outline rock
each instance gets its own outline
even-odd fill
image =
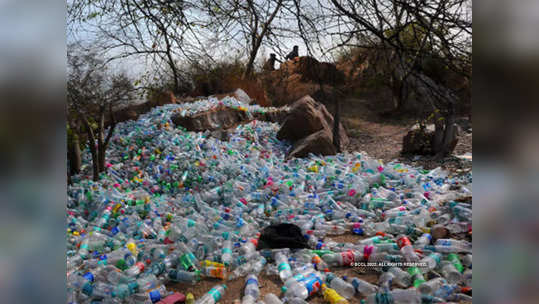
[[[333,138],[331,133],[327,129],[323,129],[316,132],[307,136],[307,137],[301,139],[294,144],[292,150],[288,153],[287,158],[288,159],[296,157],[298,158],[307,157],[310,152],[316,155],[335,155],[337,152],[333,144]]]
[[[290,141],[295,144],[287,157],[304,157],[311,153],[323,155],[332,155],[336,154],[336,150],[333,144],[333,116],[329,113],[324,105],[315,101],[311,96],[305,96],[296,101],[291,107],[283,122],[281,127],[277,134],[277,139]],[[340,136],[341,151],[349,144],[349,139],[341,123],[339,136]]]
[[[434,225],[431,229],[431,235],[433,239],[441,239],[446,238],[449,233],[448,229],[445,226],[441,225]]]
[[[192,116],[183,116],[178,113],[171,117],[172,122],[177,126],[181,126],[185,128],[189,131],[195,131],[195,132],[208,130],[211,131],[221,129],[228,129],[242,123],[246,123],[252,120],[252,118],[248,116],[246,112],[238,109],[234,109],[220,105],[219,107],[209,110],[197,113]]]
[[[402,153],[403,154],[428,155],[431,154],[431,142],[434,134],[434,130],[431,131],[427,129],[413,128],[404,136],[403,140]]]
[[[324,97],[324,100],[319,98],[318,100],[323,102],[331,96],[335,95],[336,87],[344,82],[344,74],[340,71],[331,63],[320,62],[311,57],[304,56],[282,63],[279,70],[273,71],[264,76],[264,82],[269,97],[271,97],[274,106],[278,106],[291,104],[300,98],[306,95]],[[324,93],[320,93],[323,89]]]

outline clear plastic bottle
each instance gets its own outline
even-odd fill
[[[225,293],[227,289],[227,285],[221,284],[215,286],[208,291],[209,292],[205,294],[194,303],[199,304],[214,304],[218,302],[222,297]]]
[[[422,273],[426,273],[430,271],[435,269],[440,262],[441,258],[441,254],[434,252],[436,253],[432,253],[429,255],[420,260],[419,263],[426,264],[426,266],[425,267],[421,266],[420,268],[422,272]]]
[[[469,242],[463,240],[447,239],[440,239],[436,240],[435,245],[446,247],[457,248],[465,252],[470,252],[472,249],[472,244]]]
[[[306,299],[320,290],[322,283],[322,281],[316,273],[312,273],[307,276],[299,281],[290,285],[289,287],[283,286],[282,291],[284,292],[284,296],[288,299],[298,297],[296,298]]]
[[[271,293],[267,293],[264,297],[264,303],[267,304],[283,304],[283,303],[275,294]]]
[[[430,243],[432,239],[431,235],[427,233],[425,233],[419,237],[414,243],[413,246],[416,248],[422,248],[426,245],[430,244]]]
[[[171,281],[176,282],[184,282],[194,284],[199,281],[200,281],[200,271],[196,270],[197,271],[190,272],[180,269],[171,269],[168,273],[168,277]]]
[[[358,293],[363,296],[367,296],[378,291],[378,287],[377,286],[370,283],[361,279],[354,277],[350,278],[349,279],[349,280],[352,285],[355,289],[356,293]]]
[[[411,275],[407,272],[398,267],[389,267],[388,272],[392,273],[394,277],[393,282],[397,284],[399,287],[406,288],[410,286],[412,282],[412,280]]]
[[[447,284],[447,281],[443,278],[435,278],[430,280],[419,285],[418,290],[423,294],[431,295],[437,290],[445,284]]]
[[[382,293],[375,293],[371,294],[365,299],[365,303],[369,304],[388,303],[401,303],[418,304],[422,304],[421,296],[420,292],[413,288],[411,289],[396,289],[392,290],[386,294]],[[392,299],[390,300],[385,300],[388,302],[382,302],[378,299]]]
[[[148,275],[141,276],[140,278],[136,280],[137,286],[138,284],[138,289],[140,292],[144,292],[155,288],[159,285],[161,285],[161,283],[157,278],[156,276],[152,274],[148,274]]]
[[[346,252],[334,253],[325,254],[321,257],[328,265],[333,266],[351,266],[356,260],[359,261],[360,257],[359,253],[355,253],[351,251],[344,251]]]
[[[274,258],[279,272],[279,276],[282,282],[284,282],[289,278],[292,276],[291,268],[288,262],[288,259],[285,253],[279,251],[275,253],[275,257]]]
[[[227,267],[232,263],[232,258],[233,260],[232,253],[232,244],[231,240],[225,240],[223,243],[223,247],[221,251],[221,259],[223,264]]]
[[[169,293],[166,289],[164,285],[161,285],[156,288],[147,291],[142,293],[137,293],[133,295],[134,296],[128,298],[128,303],[155,303],[166,297]]]
[[[137,262],[137,263],[126,270],[125,273],[128,277],[134,277],[138,275],[144,271],[145,267],[144,263],[140,262]]]
[[[244,291],[244,295],[242,299],[242,304],[253,304],[256,302],[260,295],[258,279],[255,275],[249,275],[246,277],[246,281]]]
[[[341,295],[347,299],[351,299],[354,295],[355,293],[355,289],[353,285],[345,281],[339,277],[331,273],[326,276],[326,281],[331,289],[334,289],[337,293]]]
[[[456,284],[458,283],[462,280],[462,276],[460,272],[459,272],[451,261],[442,261],[440,264],[440,272],[444,277],[450,284]]]
[[[405,258],[406,262],[418,262],[419,258],[414,249],[410,241],[407,236],[401,235],[397,238],[397,243],[400,248],[401,252]]]

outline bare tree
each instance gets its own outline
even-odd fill
[[[204,29],[207,25],[198,12],[198,1],[126,0],[113,1],[103,0],[70,0],[68,4],[68,29],[76,28],[80,24],[84,24],[85,32],[90,32],[99,46],[108,56],[108,60],[116,60],[129,58],[146,60],[146,64],[153,72],[152,79],[172,78],[172,91],[178,92],[184,90],[184,86],[188,84],[188,80],[179,67],[180,60],[195,62],[206,55],[207,45],[203,44],[200,38],[204,33]]]
[[[455,140],[454,123],[456,97],[444,87],[436,83],[425,74],[422,68],[424,60],[434,59],[445,68],[465,76],[469,76],[471,63],[471,0],[370,0],[366,1],[346,0],[319,0],[315,11],[321,16],[303,14],[297,9],[296,16],[301,29],[308,25],[309,30],[319,32],[315,37],[326,36],[338,42],[326,51],[330,51],[344,47],[357,47],[376,50],[377,66],[382,68],[392,92],[395,108],[400,111],[407,102],[410,91],[414,91],[429,106],[440,115],[437,125],[437,139],[433,141],[433,151],[439,155],[448,154],[448,143]],[[315,20],[325,19],[325,27],[310,26],[315,23]],[[305,40],[309,40],[306,32],[299,32]],[[298,3],[302,0],[294,0]]]
[[[77,153],[75,145],[82,130],[84,130],[92,157],[93,173],[93,179],[98,181],[100,172],[105,171],[106,150],[111,139],[117,122],[114,117],[114,109],[130,100],[133,89],[131,82],[125,74],[118,74],[112,75],[108,73],[103,61],[92,51],[70,46],[68,54],[68,72],[67,91],[69,126],[70,130],[76,134],[76,139],[71,144],[74,149],[72,153]],[[105,115],[110,115],[108,133],[105,126]],[[73,168],[77,168],[77,158],[73,155]]]
[[[211,26],[215,32],[223,32],[227,36],[226,40],[231,40],[244,47],[247,51],[247,62],[243,77],[244,78],[251,76],[253,72],[256,58],[262,45],[270,45],[275,46],[279,44],[275,41],[278,37],[282,37],[280,33],[274,26],[275,20],[284,18],[280,14],[285,6],[293,4],[288,0],[248,0],[244,1],[234,0],[206,0],[204,3]]]

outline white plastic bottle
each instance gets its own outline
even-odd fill
[[[242,299],[242,304],[253,304],[256,302],[260,295],[259,287],[259,283],[257,278],[256,275],[249,275],[246,277],[246,281],[244,291],[244,295]]]
[[[214,304],[218,302],[222,297],[225,293],[227,288],[226,285],[222,284],[214,286],[210,291],[194,302],[197,304]]]
[[[326,283],[327,281],[329,287],[333,289],[339,294],[347,299],[351,299],[354,295],[355,293],[355,289],[353,285],[345,281],[339,277],[331,273],[329,274],[328,274],[326,278]]]

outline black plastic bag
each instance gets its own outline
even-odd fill
[[[293,224],[282,223],[268,226],[262,230],[261,235],[258,242],[257,250],[264,249],[268,249],[287,248],[294,249],[309,248],[306,238],[302,234],[301,229],[297,226]]]

